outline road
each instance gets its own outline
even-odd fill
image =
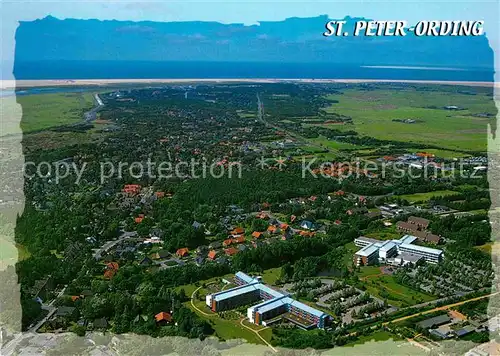
[[[95,120],[97,117],[97,112],[103,108],[104,106],[104,104],[102,100],[97,93],[93,96],[97,103],[97,106],[92,109],[91,110],[84,113],[84,116],[85,122],[89,122]]]
[[[477,297],[468,299],[463,301],[450,304],[438,307],[428,310],[399,318],[386,322],[385,322],[381,325],[386,325],[390,323],[395,323],[409,319],[421,315],[423,315],[439,311],[445,310],[459,306],[469,302],[480,300],[486,298],[499,294],[500,292],[496,292],[490,294]]]
[[[127,239],[129,239],[134,237],[138,234],[135,232],[124,232],[115,240],[109,241],[104,244],[94,252],[93,256],[95,259],[99,259],[102,257],[102,253],[108,251],[113,247],[119,243]]]

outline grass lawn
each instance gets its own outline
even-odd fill
[[[281,267],[277,267],[279,268],[272,268],[264,271],[263,275],[262,273],[262,278],[265,284],[274,285],[276,284],[276,282],[280,275],[281,271]]]
[[[17,101],[22,107],[22,113],[21,128],[24,133],[36,130],[45,129],[51,127],[75,123],[83,120],[83,113],[94,106],[93,94],[89,92],[83,93],[69,93],[45,94],[18,96]]]
[[[399,198],[404,199],[410,202],[411,203],[413,203],[421,201],[427,201],[434,197],[445,196],[453,195],[458,194],[457,192],[449,190],[439,190],[441,191],[436,191],[423,193],[419,193],[403,195],[396,196]]]
[[[361,283],[369,293],[382,299],[387,299],[389,304],[399,307],[407,305],[409,306],[436,299],[435,297],[406,287],[397,283],[391,275],[381,275],[377,276],[375,272],[372,276],[367,276]]]
[[[344,254],[343,258],[343,262],[346,267],[351,267],[353,263],[353,257],[354,253],[360,249],[353,243],[355,242],[351,242],[343,246],[346,250],[348,252]]]
[[[350,150],[365,149],[366,147],[345,142],[330,140],[325,137],[321,137],[317,138],[311,139],[309,141],[313,143],[321,145],[323,147],[327,148],[331,150]]]
[[[479,151],[486,151],[488,126],[495,118],[479,118],[471,115],[483,112],[496,114],[496,108],[492,97],[480,92],[476,95],[466,95],[452,92],[435,90],[431,91],[418,91],[413,88],[386,90],[361,91],[354,89],[343,90],[343,94],[327,95],[328,99],[339,100],[324,111],[333,112],[352,117],[354,125],[338,125],[335,129],[344,130],[354,130],[363,135],[370,136],[380,139],[431,144],[444,148]],[[447,105],[456,105],[467,110],[452,111],[441,109]],[[395,119],[414,119],[418,121],[413,124],[408,124],[392,121]],[[433,105],[437,108],[428,108]]]

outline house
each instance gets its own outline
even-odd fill
[[[316,229],[316,225],[312,222],[307,220],[303,220],[300,224],[300,227],[307,230],[314,230]]]
[[[74,302],[78,300],[79,298],[80,300],[80,296],[71,296],[71,300]]]
[[[396,224],[397,230],[400,231],[407,233],[412,233],[416,231],[417,231],[417,227],[413,224],[403,221],[398,221]]]
[[[223,241],[222,245],[225,247],[226,247],[232,244],[233,242],[233,240],[231,239],[227,239]]]
[[[160,250],[154,254],[152,258],[155,259],[162,259],[166,258],[170,256],[170,254],[168,250]]]
[[[192,225],[193,228],[197,230],[201,228],[203,225],[200,223],[196,221],[194,221]]]
[[[131,195],[135,195],[139,193],[140,193],[141,187],[141,185],[135,184],[128,184],[123,187],[122,192]]]
[[[269,218],[268,214],[264,212],[261,212],[257,214],[256,217],[260,219],[267,219]]]
[[[239,250],[235,248],[227,248],[229,249],[225,249],[224,251],[227,256],[233,256],[239,252]]]
[[[247,246],[243,244],[239,245],[237,246],[239,247],[237,247],[239,251],[245,251],[247,248]]]
[[[233,243],[240,244],[245,242],[246,241],[245,236],[241,235],[235,238],[233,238]]]
[[[98,330],[103,330],[107,329],[108,325],[108,320],[107,322],[106,318],[98,318],[100,319],[95,319],[93,322],[93,329]]]
[[[290,228],[288,224],[284,223],[282,223],[281,225],[280,223],[280,228],[282,231],[286,231]]]
[[[334,192],[334,195],[337,196],[344,196],[345,194],[345,192],[341,190]]]
[[[198,246],[196,250],[196,253],[199,254],[205,254],[207,252],[208,248],[207,246]]]
[[[196,257],[195,260],[196,265],[200,266],[204,263],[205,259],[203,256],[200,255]]]
[[[212,260],[216,260],[215,259],[217,255],[217,251],[213,250],[212,250],[208,253],[207,257]]]
[[[189,251],[189,249],[187,248],[181,248],[176,251],[176,255],[179,257],[184,257],[188,255]]]
[[[150,266],[152,264],[152,260],[148,257],[147,256],[143,258],[139,263],[139,265],[144,266]]]
[[[268,232],[272,234],[274,234],[278,232],[280,230],[274,225],[270,225],[267,229]]]
[[[156,199],[157,198],[163,198],[165,196],[165,192],[159,191],[157,192],[155,192]]]
[[[416,225],[418,230],[422,230],[427,229],[430,223],[431,222],[427,219],[413,216],[410,216],[407,221],[411,224],[414,225]]]
[[[442,325],[448,323],[451,319],[447,314],[443,314],[438,316],[423,320],[423,321],[417,323],[416,325],[417,325],[423,329],[433,328],[434,327]]]
[[[237,227],[231,231],[230,234],[233,235],[237,235],[244,234],[245,230],[241,227]]]
[[[156,323],[160,324],[164,324],[169,323],[172,321],[172,315],[166,312],[161,312],[155,315],[155,317]]]
[[[104,278],[109,279],[111,279],[117,272],[119,268],[119,267],[118,263],[114,262],[109,262],[111,263],[107,263],[106,266],[104,274]]]
[[[335,220],[334,224],[337,225],[341,225],[342,223],[342,221],[340,220]]]
[[[142,217],[137,217],[133,220],[137,223],[141,223],[142,222],[144,218]]]
[[[252,233],[252,237],[256,238],[257,239],[261,237],[262,237],[262,232],[255,231]]]
[[[291,215],[290,220],[291,224],[292,223],[296,220],[296,216],[295,215]]]

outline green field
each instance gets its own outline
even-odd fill
[[[382,299],[387,299],[388,303],[397,307],[409,306],[437,299],[435,297],[409,288],[397,283],[392,276],[383,274],[377,275],[376,272],[371,275],[367,274],[370,272],[374,272],[373,270],[365,272],[364,279],[360,276],[362,280],[361,284],[365,287],[367,292]]]
[[[281,272],[281,268],[279,267],[277,268],[272,268],[264,271],[262,275],[262,278],[265,284],[274,285],[275,285],[277,280],[279,277]]]
[[[21,128],[24,133],[48,128],[63,125],[75,123],[82,121],[84,112],[91,109],[94,105],[93,94],[89,92],[84,93],[71,93],[49,94],[43,94],[19,96],[17,98],[18,103],[22,106],[22,113]]]
[[[470,115],[484,112],[496,115],[495,104],[491,97],[481,93],[470,95],[441,91],[418,91],[412,88],[397,90],[385,90],[363,91],[349,89],[338,95],[329,95],[328,98],[339,102],[331,105],[326,111],[352,117],[354,125],[336,125],[335,128],[341,130],[355,130],[361,134],[374,137],[379,139],[430,144],[445,148],[464,150],[486,151],[488,124],[493,122],[495,118],[481,118]],[[440,108],[449,105],[455,105],[467,110],[453,111],[445,110]],[[414,119],[419,122],[411,124],[391,121],[395,119]],[[432,105],[439,108],[427,108]]]
[[[458,194],[457,192],[449,190],[442,190],[438,191],[435,191],[423,193],[419,193],[396,196],[399,198],[404,199],[410,202],[411,203],[422,201],[427,201],[433,198],[433,197],[448,196]]]

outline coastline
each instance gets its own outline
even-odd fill
[[[417,80],[402,80],[380,79],[292,79],[255,78],[225,79],[191,78],[193,79],[98,79],[56,80],[2,80],[0,83],[0,90],[13,90],[23,88],[48,87],[77,86],[103,86],[117,84],[175,84],[198,83],[272,83],[287,82],[310,83],[344,83],[348,84],[371,83],[396,83],[419,84],[450,85],[487,87],[500,87],[500,83],[493,82],[461,81]]]

